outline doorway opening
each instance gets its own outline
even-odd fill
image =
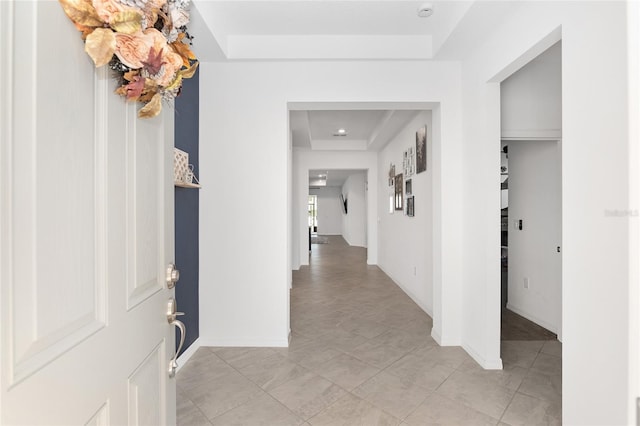
[[[327,244],[329,237],[340,236],[351,246],[367,248],[367,193],[366,189],[368,176],[367,170],[355,169],[311,169],[309,173],[308,202],[307,206],[310,250],[313,251],[314,244]]]
[[[562,160],[561,152],[562,102],[561,42],[558,41],[500,83],[501,117],[500,167],[501,217],[501,358],[510,360],[516,352],[532,351],[531,362],[536,363],[539,357],[544,357],[544,362],[559,367],[550,374],[558,379],[562,361],[561,335],[562,331]]]
[[[312,236],[313,235],[317,235],[318,229],[318,204],[317,195],[309,195],[308,208],[308,225]]]
[[[501,147],[501,340],[556,340],[560,318],[561,274],[560,240],[561,236],[561,213],[560,146],[558,141],[533,140],[503,141]]]

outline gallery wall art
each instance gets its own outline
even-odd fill
[[[390,166],[388,174],[389,179],[388,180],[388,184],[391,188],[392,187],[394,186],[395,174],[395,166],[394,164],[390,164]]]
[[[407,178],[411,176],[415,173],[415,151],[413,145],[407,149],[407,150],[403,152],[403,169],[404,177]]]
[[[403,189],[404,191],[403,184],[403,174],[399,174],[395,176],[395,209],[401,211],[403,210]]]
[[[426,171],[427,165],[427,126],[425,125],[419,129],[416,133],[416,173],[420,173]]]
[[[409,217],[414,217],[414,196],[410,196],[412,197],[407,197],[406,202],[406,215]]]

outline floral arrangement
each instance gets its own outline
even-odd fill
[[[189,16],[188,8],[190,0],[59,0],[66,14],[73,22],[85,41],[85,50],[94,62],[97,67],[108,65],[116,74],[120,84],[116,92],[130,101],[140,102],[144,105],[137,114],[142,118],[156,117],[162,109],[162,100],[170,101],[179,94],[183,79],[192,77],[199,63],[190,48],[192,38],[187,31]]]

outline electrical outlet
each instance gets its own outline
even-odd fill
[[[528,277],[525,277],[524,280],[524,287],[525,289],[529,289],[529,287],[530,281]]]

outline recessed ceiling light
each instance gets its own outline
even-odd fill
[[[417,12],[417,16],[425,18],[430,16],[434,13],[434,9],[432,4],[430,3],[425,3],[418,8]]]
[[[342,128],[339,128],[334,134],[334,136],[346,136],[347,134],[347,133],[346,129]]]

